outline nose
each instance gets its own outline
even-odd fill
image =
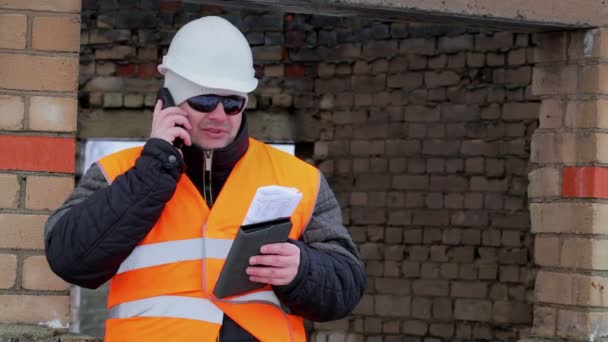
[[[226,119],[227,115],[226,114],[222,103],[220,102],[214,110],[208,113],[207,114],[207,118],[215,120],[222,120]]]

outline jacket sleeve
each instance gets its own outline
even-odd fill
[[[63,279],[70,283],[88,288],[97,288],[111,278],[116,272],[122,262],[151,229],[161,214],[166,202],[171,198],[184,167],[183,159],[172,145],[161,139],[150,139],[145,145],[140,156],[133,167],[118,177],[109,185],[96,163],[90,168],[74,191],[63,204],[48,219],[45,226],[45,250],[47,259],[52,270]]]
[[[281,300],[293,313],[314,321],[329,321],[343,318],[349,315],[358,303],[365,291],[367,280],[355,245],[342,222],[341,210],[337,201],[325,178],[321,174],[319,193],[312,217],[302,236],[301,241],[290,241],[299,247],[301,252],[299,269],[295,279],[290,284],[283,286],[274,286],[274,291]]]

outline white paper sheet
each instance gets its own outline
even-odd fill
[[[283,217],[290,217],[297,206],[302,197],[302,193],[296,188],[273,185],[258,188],[249,208],[243,224],[249,224],[261,222]]]

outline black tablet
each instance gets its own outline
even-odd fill
[[[252,256],[259,255],[261,246],[266,244],[286,242],[288,238],[292,225],[289,217],[241,226],[227,256],[226,261],[216,283],[214,293],[217,298],[223,298],[251,291],[267,285],[263,283],[253,282],[249,280],[249,275],[246,274],[246,268],[250,266],[249,260]]]

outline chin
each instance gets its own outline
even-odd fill
[[[209,142],[205,143],[197,142],[193,142],[194,145],[199,148],[202,149],[210,150],[211,149],[220,149],[225,147],[228,146],[228,143],[220,142]]]

